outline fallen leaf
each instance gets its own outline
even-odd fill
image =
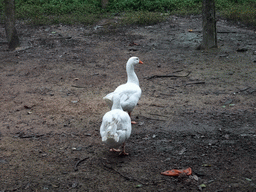
[[[201,166],[206,167],[210,167],[212,166],[208,164],[204,164]]]
[[[244,178],[248,181],[252,181],[252,179],[248,178]]]
[[[140,188],[144,185],[141,184],[139,184],[135,186],[137,187],[135,188]]]
[[[200,180],[199,179],[197,175],[193,175],[193,177],[191,174],[190,178],[195,180],[196,181]]]
[[[189,166],[189,168],[181,170],[174,169],[165,171],[166,172],[161,172],[162,175],[171,176],[178,176],[182,174],[189,175],[193,174],[192,173],[192,170]]]

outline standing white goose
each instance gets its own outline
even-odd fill
[[[112,111],[107,112],[103,117],[102,123],[100,128],[100,132],[102,139],[102,141],[108,145],[111,149],[109,150],[112,151],[120,152],[121,150],[115,148],[122,146],[123,149],[120,155],[127,155],[129,154],[125,152],[125,141],[130,137],[132,128],[131,125],[131,120],[128,114],[122,110],[122,108],[120,102],[120,95],[118,94],[113,94],[113,104],[111,110]]]
[[[131,113],[138,102],[141,96],[141,89],[139,86],[139,81],[137,76],[134,71],[134,66],[137,64],[143,64],[143,62],[137,57],[131,57],[127,62],[126,66],[127,78],[127,83],[121,85],[116,88],[115,91],[108,94],[103,98],[111,109],[112,105],[113,102],[112,99],[114,93],[119,93],[120,95],[120,99],[121,105],[123,110],[128,112],[128,113],[131,118]],[[131,121],[132,125],[137,123],[135,121]]]

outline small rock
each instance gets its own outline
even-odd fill
[[[141,126],[145,123],[142,121],[143,122],[139,122],[138,125]]]
[[[4,159],[0,159],[0,164],[3,164],[7,163]]]
[[[227,101],[223,104],[226,105],[230,104],[234,101],[231,99]]]
[[[227,139],[229,139],[229,135],[227,134],[223,136]]]
[[[194,179],[192,180],[198,181],[199,179],[197,175],[190,175],[189,178]]]

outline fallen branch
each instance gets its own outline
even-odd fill
[[[159,78],[174,77],[176,78],[181,77],[186,77],[192,72],[189,72],[185,75],[177,75],[173,74],[167,75],[156,75],[150,76],[146,78],[147,80],[155,78]]]
[[[80,163],[88,159],[90,157],[87,157],[78,161],[77,162],[74,167],[74,171],[78,171],[78,168],[77,168]]]

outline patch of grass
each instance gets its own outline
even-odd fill
[[[75,24],[79,23],[88,24],[92,24],[96,22],[101,18],[109,17],[112,14],[121,14],[125,17],[121,20],[126,24],[137,24],[144,25],[152,24],[163,21],[165,17],[163,16],[170,14],[184,15],[197,14],[201,14],[202,8],[202,0],[110,0],[105,10],[101,8],[101,0],[16,0],[16,15],[18,19],[23,19],[29,23],[38,25],[62,23],[65,24]],[[231,20],[243,22],[249,24],[256,25],[256,0],[215,0],[216,10],[218,12],[225,17]],[[3,21],[3,0],[0,0],[0,20]]]
[[[152,25],[163,21],[167,18],[165,17],[169,14],[165,14],[157,12],[142,11],[138,11],[136,12],[129,12],[124,15],[122,21],[123,24],[127,24],[129,25],[133,24],[146,25]]]
[[[89,14],[85,15],[75,14],[65,14],[61,15],[41,15],[33,17],[30,17],[26,19],[24,19],[25,23],[29,24],[40,25],[45,25],[58,24],[60,23],[68,25],[77,24],[91,25],[100,20],[101,18],[102,17],[98,14]]]
[[[256,5],[255,7],[243,6],[235,6],[230,9],[227,9],[223,11],[223,15],[228,19],[238,22],[243,22],[243,23],[256,26]]]
[[[228,19],[232,20],[237,22],[238,21],[248,24],[256,26],[256,1],[254,0],[215,0],[216,8],[216,9],[220,14]]]

